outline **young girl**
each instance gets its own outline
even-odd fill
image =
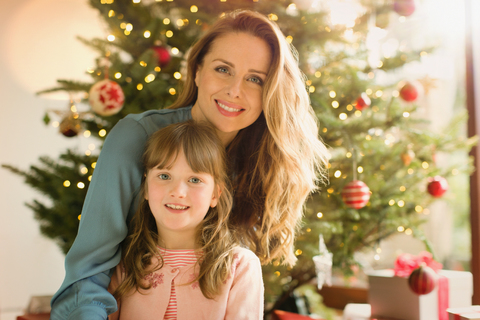
[[[264,264],[276,260],[292,266],[296,259],[292,249],[296,231],[302,216],[305,199],[313,191],[326,163],[327,149],[319,139],[316,117],[310,104],[304,78],[298,67],[294,48],[288,43],[276,24],[263,15],[250,11],[235,11],[220,18],[190,50],[187,63],[187,73],[182,91],[177,100],[169,109],[147,111],[141,114],[130,115],[119,121],[106,138],[89,187],[83,208],[77,237],[65,260],[66,275],[63,284],[52,299],[51,320],[103,320],[116,309],[116,301],[107,290],[112,269],[119,263],[121,255],[119,244],[126,238],[129,220],[137,208],[139,191],[144,170],[141,159],[147,138],[160,128],[187,120],[206,121],[213,125],[227,152],[227,167],[232,180],[234,203],[229,223],[236,231],[237,240],[253,251]]]
[[[210,320],[231,319],[263,319],[263,286],[260,261],[252,251],[237,246],[227,222],[232,205],[232,198],[227,187],[224,149],[214,130],[210,126],[189,121],[160,129],[149,138],[144,156],[145,173],[141,187],[142,199],[130,225],[129,234],[123,244],[122,258],[113,275],[109,288],[118,302],[118,311],[111,315],[109,319],[140,319],[144,320],[153,319],[206,319]]]

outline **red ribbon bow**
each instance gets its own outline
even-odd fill
[[[406,253],[402,254],[398,256],[395,262],[394,269],[395,276],[404,277],[410,276],[411,272],[415,269],[422,265],[425,265],[431,268],[436,272],[443,268],[442,264],[434,260],[431,253],[427,252],[422,252],[417,256]]]

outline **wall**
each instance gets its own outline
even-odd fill
[[[66,94],[46,97],[35,96],[36,91],[54,86],[56,79],[63,78],[89,81],[89,77],[84,74],[86,69],[93,64],[95,55],[75,39],[76,35],[90,38],[96,35],[103,36],[103,28],[99,23],[96,11],[89,7],[86,0],[16,0],[0,2],[0,95],[0,164],[12,164],[21,169],[28,169],[30,165],[38,163],[37,159],[43,154],[55,158],[68,147],[83,150],[88,142],[86,138],[67,138],[58,133],[57,129],[43,124],[42,119],[47,109],[55,109],[66,110],[69,98]],[[0,167],[0,320],[12,320],[22,313],[32,295],[52,295],[59,288],[64,276],[64,256],[54,242],[42,236],[39,232],[39,224],[33,217],[33,212],[23,204],[34,199],[42,199],[41,195],[26,185],[20,177]]]

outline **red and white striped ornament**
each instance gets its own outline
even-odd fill
[[[368,202],[370,198],[370,190],[368,186],[364,182],[357,180],[353,180],[345,185],[341,193],[344,202],[347,206],[355,209],[359,209],[364,207]]]
[[[433,269],[425,265],[422,265],[417,268],[413,270],[408,279],[409,286],[413,292],[419,295],[427,294],[433,291],[437,282],[437,275]]]

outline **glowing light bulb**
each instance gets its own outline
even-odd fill
[[[148,83],[153,82],[155,80],[155,76],[154,74],[150,74],[145,77],[145,82]]]

